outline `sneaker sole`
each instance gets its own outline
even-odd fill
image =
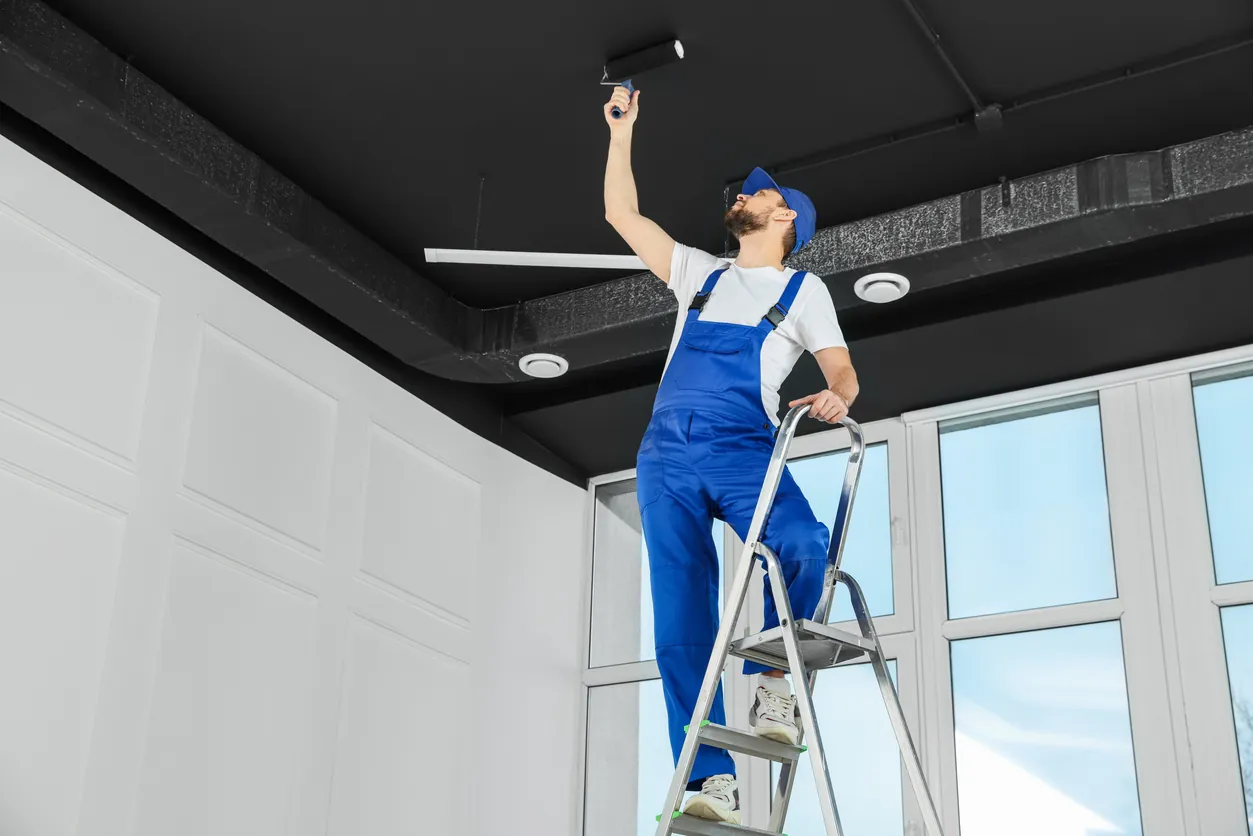
[[[772,740],[781,743],[789,745],[796,745],[799,734],[799,730],[792,730],[782,726],[769,727],[755,726],[753,730],[756,736]]]
[[[728,811],[711,804],[697,796],[683,810],[684,814],[708,820],[714,820],[737,825],[741,824],[741,815],[739,810]]]

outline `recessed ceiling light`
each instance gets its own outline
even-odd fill
[[[905,296],[910,287],[909,281],[902,275],[891,273],[874,273],[861,278],[855,283],[854,290],[856,295],[860,298],[867,301],[880,304],[895,301]]]
[[[566,359],[557,355],[542,353],[535,353],[523,357],[519,362],[519,366],[524,373],[537,378],[555,378],[564,374],[568,369],[568,363]]]

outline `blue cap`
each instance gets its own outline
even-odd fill
[[[794,189],[781,187],[762,169],[758,166],[744,182],[743,193],[751,195],[762,189],[768,188],[780,191],[788,208],[798,213],[794,223],[796,234],[796,243],[791,253],[797,252],[813,238],[816,230],[816,210],[811,200],[803,193]]]

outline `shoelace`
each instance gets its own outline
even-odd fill
[[[735,803],[730,791],[735,779],[725,776],[718,775],[709,778],[702,784],[702,793],[709,795],[714,795],[726,800],[729,803]]]
[[[794,697],[786,697],[759,686],[758,691],[762,704],[762,715],[774,720],[792,721]]]

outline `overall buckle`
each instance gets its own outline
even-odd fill
[[[763,318],[771,323],[772,327],[777,328],[780,323],[785,319],[787,314],[785,310],[781,308],[776,304],[765,314]]]

